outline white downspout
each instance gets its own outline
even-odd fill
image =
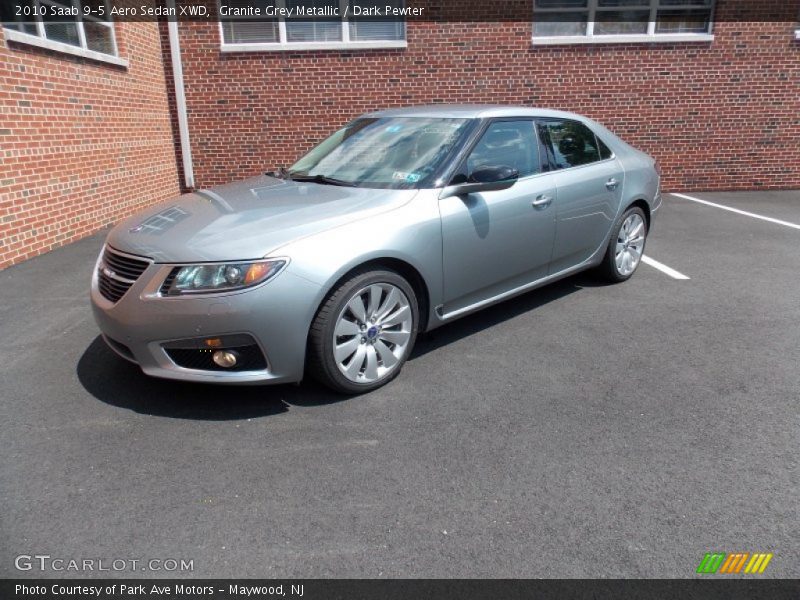
[[[194,188],[194,178],[192,156],[190,144],[189,131],[181,56],[177,17],[168,17],[168,28],[173,77],[174,81],[176,105],[185,184],[186,188]],[[171,12],[175,12],[175,0],[167,0],[167,6]]]

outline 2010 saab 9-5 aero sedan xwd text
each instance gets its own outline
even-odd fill
[[[353,394],[377,388],[396,376],[411,352],[418,333],[434,329],[458,317],[584,269],[596,266],[611,282],[628,280],[639,264],[652,218],[661,203],[658,166],[651,157],[631,147],[600,125],[574,113],[517,107],[440,105],[373,112],[358,118],[318,145],[287,170],[181,196],[120,223],[109,234],[93,275],[91,296],[95,317],[109,346],[149,375],[181,380],[220,383],[276,383],[301,381],[306,371],[334,390]]]

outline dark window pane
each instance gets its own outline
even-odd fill
[[[710,24],[711,10],[659,10],[657,16],[656,33],[708,33]]]
[[[247,20],[239,20],[235,21],[224,21],[222,25],[224,42],[228,44],[251,43],[275,43],[279,42],[278,22],[275,20],[269,21]]]
[[[586,34],[586,24],[588,20],[587,13],[582,12],[572,13],[537,13],[534,17],[534,36],[580,36]]]
[[[540,164],[537,141],[534,133],[532,121],[516,121],[512,122],[498,122],[491,124],[467,159],[467,172],[471,173],[478,168],[485,167],[507,166],[517,169],[521,178],[539,172]]]
[[[80,41],[76,19],[75,17],[71,20],[66,17],[49,15],[43,15],[43,19],[46,37],[51,40],[75,46],[80,46]]]
[[[115,52],[113,40],[113,26],[104,25],[104,24],[84,19],[83,23],[87,48],[94,51],[113,55]]]
[[[597,145],[597,139],[592,131],[586,126],[576,121],[565,120],[561,121],[547,120],[542,123],[542,128],[546,130],[552,152],[551,157],[554,161],[557,169],[573,167],[595,162],[600,160],[600,152]]]
[[[311,20],[299,20],[295,19],[286,19],[287,42],[311,42],[340,41],[342,37],[342,27],[340,18],[326,19],[318,18]],[[334,9],[338,10],[339,4],[338,0],[286,0],[286,7],[294,10],[294,14],[298,14],[299,7],[307,11],[314,7],[323,13],[327,8],[328,14],[333,14]]]
[[[405,23],[402,21],[382,21],[360,20],[352,20],[350,23],[350,39],[356,41],[370,41],[397,40],[401,41],[405,39]]]
[[[594,35],[631,34],[647,34],[650,10],[642,11],[625,10],[627,11],[598,11],[596,15],[596,22],[594,28]]]
[[[287,42],[310,42],[341,41],[342,37],[341,21],[317,20],[312,21],[306,20],[302,21],[287,21],[286,25],[287,37]]]
[[[369,2],[350,0],[350,39],[356,41],[400,41],[405,39],[405,22],[401,17],[390,20],[382,20],[375,18],[355,16],[355,7],[359,6],[363,8],[374,6],[378,6],[385,16],[385,7],[390,6],[396,8],[402,8],[405,4],[404,0],[376,0]]]

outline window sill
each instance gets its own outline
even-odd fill
[[[536,36],[532,38],[532,45],[587,44],[653,43],[694,42],[711,42],[715,39],[713,34],[667,34],[643,35],[564,36]]]
[[[85,58],[127,68],[129,64],[127,60],[117,57],[55,41],[46,39],[11,29],[3,29],[6,41],[10,41],[18,43],[42,48],[62,53]]]
[[[225,43],[221,45],[221,52],[225,53],[240,52],[299,51],[314,50],[336,50],[345,51],[377,49],[402,49],[407,48],[407,40],[398,40],[398,41],[334,42],[302,42],[280,43]]]

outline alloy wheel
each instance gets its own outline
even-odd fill
[[[615,251],[615,262],[619,274],[626,277],[632,274],[638,265],[644,250],[645,236],[645,224],[641,214],[633,213],[628,216],[623,223],[619,231]]]
[[[333,351],[335,363],[340,371],[350,382],[368,384],[387,377],[400,365],[408,350],[413,328],[413,315],[408,298],[400,288],[388,283],[374,283],[355,293],[345,305],[337,319],[333,337]]]

